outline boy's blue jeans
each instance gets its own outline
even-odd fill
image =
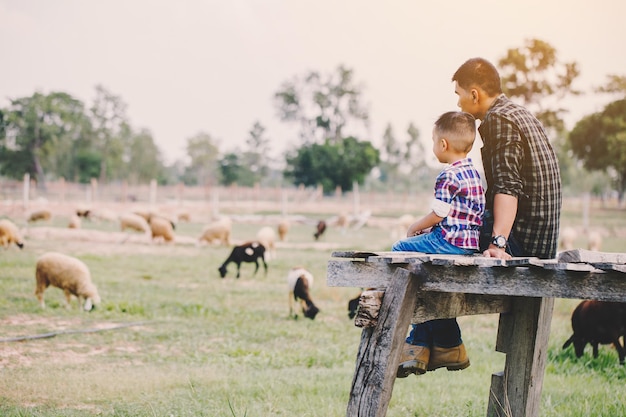
[[[429,347],[436,346],[444,348],[449,348],[459,346],[462,342],[461,335],[461,331],[455,318],[450,319],[437,319],[418,324],[413,324],[412,329],[406,340],[409,344]],[[475,250],[459,248],[446,241],[443,237],[441,228],[435,226],[430,233],[414,236],[399,240],[392,245],[392,251],[412,251],[433,254],[445,254],[468,255],[475,253]]]

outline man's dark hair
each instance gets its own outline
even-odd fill
[[[467,90],[475,86],[482,88],[489,96],[495,96],[502,93],[500,76],[495,66],[490,62],[482,58],[471,58],[459,67],[452,77],[452,81],[456,81],[461,88]]]

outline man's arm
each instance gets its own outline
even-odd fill
[[[494,197],[494,203],[493,212],[494,222],[492,236],[503,235],[507,240],[511,232],[516,216],[518,204],[518,199],[514,196],[506,194],[496,194]],[[501,249],[492,244],[490,244],[489,248],[483,252],[483,255],[487,257],[494,257],[502,259],[509,259],[512,257],[502,249]]]

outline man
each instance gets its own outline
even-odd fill
[[[507,259],[511,256],[534,256],[542,258],[552,258],[556,255],[562,198],[558,161],[541,122],[525,108],[512,102],[502,93],[500,79],[497,69],[486,59],[474,58],[465,62],[453,75],[459,107],[481,121],[479,129],[484,145],[481,151],[487,185],[485,225],[481,234],[481,248],[485,256]]]
[[[474,58],[465,62],[453,75],[459,107],[481,121],[479,131],[484,144],[481,151],[487,186],[485,216],[481,230],[480,248],[484,256],[509,259],[513,256],[532,256],[549,259],[556,255],[562,198],[560,175],[557,158],[540,121],[525,108],[512,102],[502,93],[500,77],[496,68],[488,61],[482,58]],[[427,355],[405,343],[401,357],[397,376],[405,376],[407,368],[412,369],[417,362],[423,369],[434,370],[444,364],[449,370],[464,369],[464,364],[469,363],[463,343],[440,352],[434,350]],[[432,332],[433,345],[438,345],[445,335],[434,328]]]

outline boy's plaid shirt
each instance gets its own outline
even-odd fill
[[[453,245],[467,249],[478,249],[480,228],[485,208],[485,196],[480,176],[470,158],[465,158],[450,165],[441,171],[436,180],[435,187],[435,199],[450,204],[450,212],[440,223],[444,238]]]

